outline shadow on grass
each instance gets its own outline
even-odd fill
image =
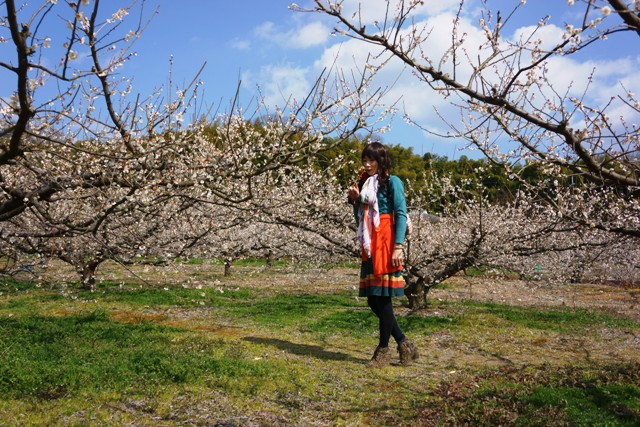
[[[242,340],[256,344],[263,344],[273,346],[292,354],[303,356],[311,356],[319,359],[326,360],[347,361],[359,363],[365,363],[367,360],[356,358],[347,354],[339,352],[328,351],[319,346],[294,343],[289,341],[271,338],[255,337],[246,337]]]

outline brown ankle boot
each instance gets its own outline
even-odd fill
[[[416,348],[414,344],[407,339],[404,339],[398,346],[398,350],[400,357],[400,363],[405,366],[410,365],[413,361],[417,359],[419,355]]]
[[[378,346],[376,349],[372,358],[367,364],[367,367],[374,368],[381,368],[390,364],[391,355],[388,347],[382,347]]]

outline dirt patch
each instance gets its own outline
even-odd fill
[[[461,301],[465,300],[513,305],[548,307],[594,308],[608,313],[626,316],[636,321],[640,321],[640,306],[639,301],[640,289],[623,287],[618,285],[568,283],[556,283],[540,281],[529,281],[476,277],[455,276],[446,281],[442,287],[436,288],[431,292],[430,297],[442,300]]]

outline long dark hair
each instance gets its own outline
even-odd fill
[[[376,141],[370,143],[365,146],[362,152],[361,159],[368,158],[377,162],[378,166],[378,177],[379,187],[388,192],[388,183],[390,175],[391,165],[391,159],[387,148],[381,143]]]

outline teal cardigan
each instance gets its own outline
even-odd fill
[[[397,176],[391,175],[389,179],[388,184],[390,195],[388,196],[386,191],[379,189],[377,194],[378,200],[379,213],[384,214],[394,214],[395,234],[395,243],[401,244],[404,243],[406,232],[407,215],[406,202],[403,183]],[[356,225],[358,225],[358,213],[360,202],[354,203],[354,214],[356,221]],[[358,185],[361,190],[365,180],[360,180]]]

